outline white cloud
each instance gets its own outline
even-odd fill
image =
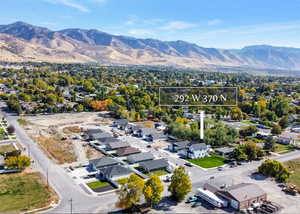
[[[145,36],[153,36],[154,34],[154,32],[150,30],[144,29],[132,29],[128,31],[128,35],[129,34],[133,36],[140,36],[144,37]]]
[[[54,4],[59,4],[73,8],[74,8],[82,12],[89,12],[89,9],[83,5],[82,5],[78,3],[73,0],[44,0],[44,1]]]
[[[218,25],[223,23],[223,21],[219,19],[213,19],[211,21],[210,19],[207,23],[209,26],[213,26]]]
[[[197,25],[192,23],[181,21],[172,21],[168,23],[164,26],[160,27],[161,30],[182,30],[192,28],[197,26]]]

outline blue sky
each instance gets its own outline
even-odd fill
[[[281,46],[300,47],[300,0],[9,0],[1,2],[0,24],[6,24],[18,21],[22,21],[56,30],[67,28],[77,28],[96,29],[114,34],[126,35],[141,38],[154,38],[162,40],[183,40],[195,43],[201,46],[207,47],[228,48],[240,48],[248,45],[267,44]]]

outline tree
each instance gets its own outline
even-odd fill
[[[289,123],[289,121],[287,116],[285,116],[283,117],[282,118],[279,122],[279,125],[284,129],[288,127]]]
[[[80,104],[79,104],[75,106],[77,112],[81,112],[84,111],[84,106]]]
[[[7,131],[9,134],[13,134],[15,131],[15,130],[14,126],[10,125],[7,127]]]
[[[276,147],[275,145],[275,141],[272,136],[269,136],[266,140],[264,144],[264,150],[269,151],[274,152]]]
[[[126,183],[122,185],[120,190],[119,190],[117,194],[119,199],[116,205],[117,205],[117,207],[124,209],[132,209],[140,200],[141,196],[143,192],[144,186],[144,180],[137,175],[136,174],[132,174],[128,179]]]
[[[5,160],[5,166],[10,169],[24,169],[29,166],[30,166],[31,160],[30,158],[24,155],[19,155],[21,156],[14,156],[10,157]]]
[[[247,156],[244,150],[244,149],[243,145],[239,145],[239,146],[235,148],[233,152],[232,157],[239,161],[243,161],[247,160],[248,157]]]
[[[256,133],[257,133],[258,130],[256,126],[248,126],[250,127],[246,127],[240,130],[239,133],[242,137],[251,136]]]
[[[161,180],[158,176],[154,175],[155,176],[150,176],[150,177],[146,182],[144,187],[143,192],[146,202],[150,204],[151,208],[153,204],[157,203],[162,199],[162,195],[161,195],[164,189],[164,188],[163,184]]]
[[[271,133],[275,135],[277,135],[281,134],[282,130],[281,126],[276,124],[276,125],[273,126],[271,130]]]
[[[231,119],[234,120],[241,120],[243,119],[243,115],[241,109],[238,107],[234,107],[233,109],[232,107],[231,114]]]
[[[191,181],[189,176],[187,172],[184,167],[185,166],[181,166],[177,168],[176,168],[171,178],[171,183],[168,189],[171,193],[172,197],[177,201],[181,201],[184,200],[185,197],[192,189]]]
[[[259,172],[264,175],[274,177],[277,179],[282,182],[286,182],[288,178],[289,178],[291,174],[287,168],[280,162],[275,160],[267,160],[261,164],[258,169]]]

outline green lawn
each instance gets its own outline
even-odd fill
[[[3,154],[7,152],[11,152],[16,150],[14,146],[12,144],[8,144],[6,145],[0,145],[0,154]]]
[[[224,162],[226,159],[221,156],[215,155],[210,155],[212,156],[196,159],[187,159],[187,161],[188,161],[199,166],[203,168],[211,168],[221,166],[225,164]]]
[[[2,128],[0,128],[0,136],[6,136],[5,130]]]
[[[292,174],[288,180],[288,183],[293,184],[297,186],[298,190],[300,190],[300,159],[296,159],[296,160],[289,161],[284,163],[289,169],[291,172],[292,170]]]
[[[285,145],[276,143],[275,146],[275,152],[280,154],[284,154],[289,152],[294,151],[294,150],[293,146],[289,145]]]
[[[18,174],[0,175],[0,213],[21,213],[22,211],[35,209],[38,208],[42,208],[49,205],[53,200],[57,201],[57,197],[53,191],[47,187],[44,181],[39,173],[33,173],[27,174],[21,173],[23,174]]]
[[[153,175],[160,176],[169,174],[170,173],[165,170],[156,170],[158,171],[153,171],[149,173],[145,174],[145,175],[149,176]]]
[[[103,187],[110,186],[110,183],[102,181],[94,181],[96,182],[91,182],[86,184],[92,189],[97,189]]]
[[[256,125],[256,123],[252,122],[249,120],[243,120],[242,122],[249,125]]]

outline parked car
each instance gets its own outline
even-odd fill
[[[194,166],[190,163],[188,162],[183,165],[190,167],[192,167]]]
[[[199,199],[195,196],[191,196],[191,198],[190,196],[186,202],[187,203],[192,203],[197,201]]]
[[[219,172],[220,171],[222,171],[226,168],[223,166],[222,166],[218,167]]]

